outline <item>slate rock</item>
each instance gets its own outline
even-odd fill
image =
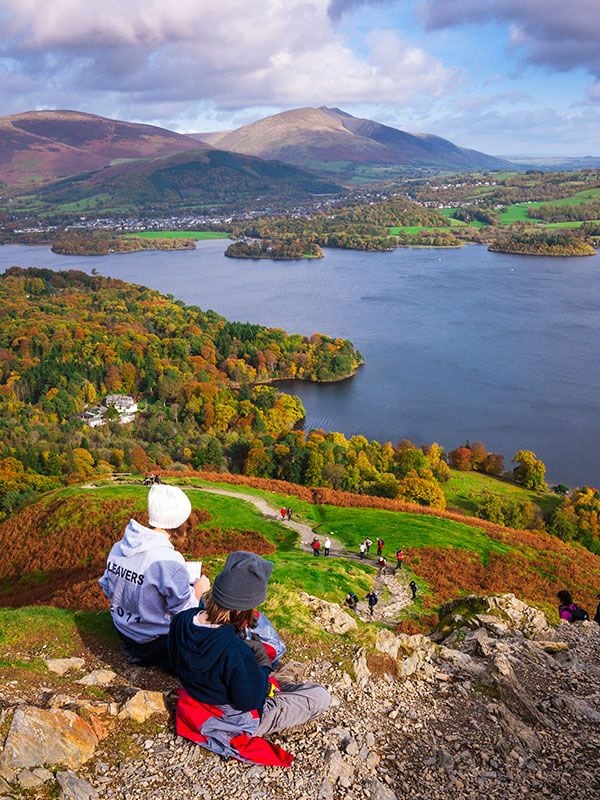
[[[14,769],[31,767],[59,763],[75,769],[83,764],[93,755],[98,739],[91,726],[74,712],[60,709],[42,709],[30,706],[16,708],[0,759],[0,766]]]
[[[99,669],[91,672],[76,682],[78,684],[88,686],[102,686],[111,684],[117,675],[112,670]]]
[[[86,780],[77,776],[76,774],[70,771],[56,772],[56,779],[62,791],[61,796],[61,800],[98,800],[99,796],[97,792],[91,784]]]
[[[140,690],[131,698],[127,701],[121,710],[118,715],[118,719],[131,719],[140,724],[155,714],[167,712],[164,696],[161,692],[144,690]]]
[[[83,658],[73,657],[72,658],[52,659],[46,659],[45,662],[47,667],[50,671],[62,676],[72,670],[79,670],[84,668],[85,664],[85,660]]]
[[[337,634],[342,634],[358,628],[356,620],[344,611],[339,606],[303,592],[299,594],[303,602],[313,613],[315,621],[329,632]]]

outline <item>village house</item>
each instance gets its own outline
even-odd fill
[[[113,394],[107,396],[101,405],[88,408],[78,416],[90,427],[97,427],[106,424],[106,414],[109,408],[113,408],[119,413],[119,424],[125,424],[134,421],[138,409],[138,405],[131,396],[120,394]]]

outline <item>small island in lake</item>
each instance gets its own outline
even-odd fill
[[[511,229],[509,233],[498,237],[489,245],[488,251],[522,255],[553,256],[588,256],[597,254],[595,248],[579,234],[569,231],[544,230],[540,231],[528,229],[522,230]]]
[[[53,252],[62,255],[108,255],[112,253],[126,253],[153,250],[188,250],[195,249],[196,245],[194,239],[180,238],[157,238],[147,239],[139,237],[117,235],[109,232],[67,230],[59,235],[54,241],[51,248]]]
[[[323,253],[318,244],[300,239],[295,238],[287,240],[273,240],[269,239],[252,241],[240,240],[229,245],[224,255],[232,258],[257,259],[290,260],[323,258]]]

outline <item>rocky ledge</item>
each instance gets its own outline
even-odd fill
[[[292,666],[305,677],[327,683],[334,697],[330,711],[317,722],[274,738],[296,755],[292,769],[262,768],[223,760],[174,735],[171,717],[174,694],[138,688],[145,674],[138,669],[126,677],[90,669],[79,660],[48,663],[49,670],[72,681],[72,695],[39,690],[33,698],[16,695],[23,687],[12,687],[0,716],[5,739],[0,759],[0,799],[21,796],[75,800],[181,800],[241,797],[253,800],[391,800],[408,797],[414,800],[545,798],[563,800],[592,797],[600,784],[600,627],[593,621],[549,627],[543,614],[507,596],[464,598],[446,607],[441,624],[431,637],[401,635],[381,627],[373,647],[355,649],[353,665],[317,659]],[[101,687],[103,699],[81,699],[76,693],[89,685]]]

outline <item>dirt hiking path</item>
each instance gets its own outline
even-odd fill
[[[396,623],[401,610],[412,604],[411,594],[407,586],[408,578],[401,577],[389,567],[385,575],[378,574],[374,581],[374,588],[379,593],[380,598],[371,615],[368,605],[362,597],[359,602],[356,613],[364,621],[372,620],[392,624]],[[315,535],[313,528],[306,524],[292,520],[282,519],[280,512],[262,498],[257,496],[223,489],[189,486],[188,489],[240,499],[253,505],[265,518],[273,520],[299,533],[302,550],[312,553],[311,543]],[[342,557],[360,561],[359,555],[345,549],[332,533],[328,535],[332,544],[329,557]],[[321,548],[326,535],[320,534]],[[370,563],[373,559],[364,559],[363,563]],[[372,566],[379,573],[376,563]],[[339,605],[343,605],[342,598]],[[323,555],[319,558],[327,558]]]

